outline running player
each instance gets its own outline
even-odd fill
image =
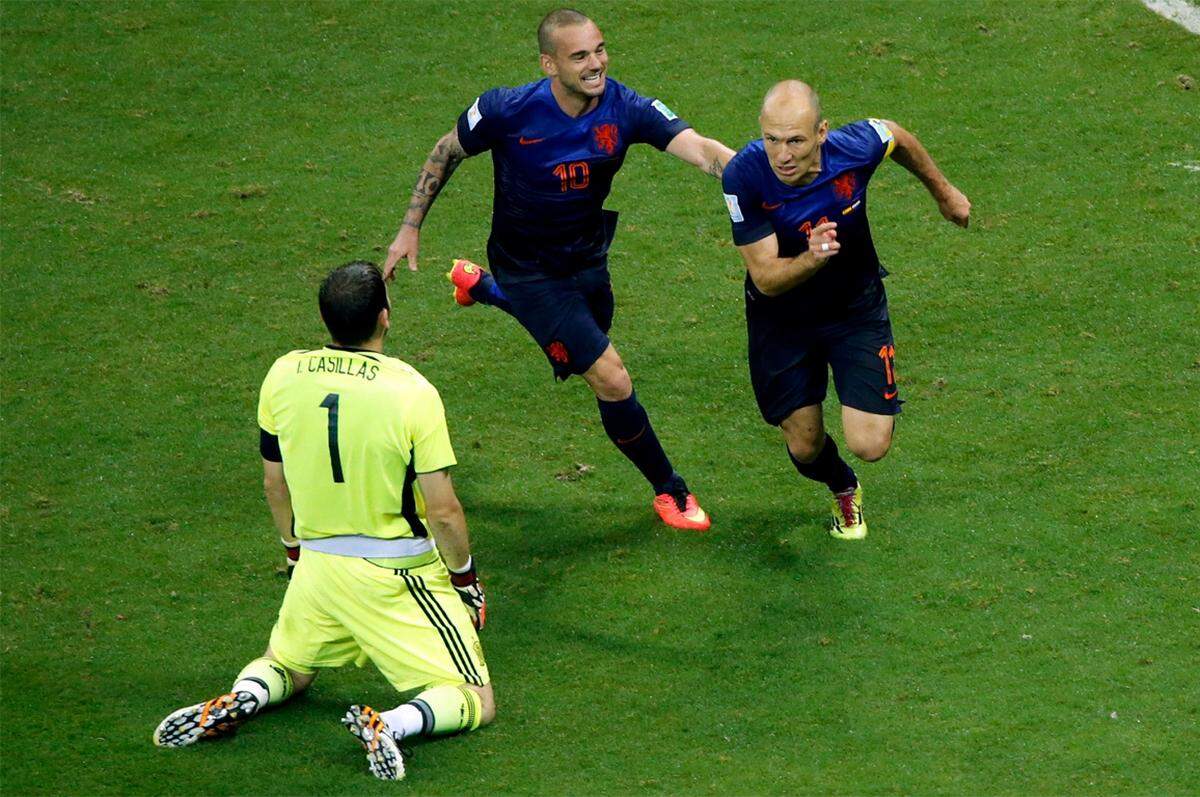
[[[888,155],[914,174],[929,190],[945,219],[966,228],[971,204],[942,174],[918,140],[892,121],[862,120],[830,131],[815,90],[800,81],[787,80],[773,86],[764,99],[760,117],[762,137],[743,148],[724,170],[723,187],[734,239],[747,269],[745,288],[751,380],[762,415],[768,424],[780,426],[793,464],[801,475],[827,485],[834,495],[831,534],[840,539],[861,539],[867,534],[858,479],[824,429],[822,409],[830,369],[841,405],[846,446],[860,459],[873,463],[887,454],[901,402],[895,376],[895,349],[882,277],[886,275],[876,253],[868,225],[866,188],[875,169]]]
[[[439,191],[462,160],[490,149],[494,166],[494,206],[487,256],[495,277],[468,261],[457,261],[451,274],[459,304],[492,303],[514,315],[542,348],[559,380],[580,374],[596,396],[602,424],[613,443],[642,473],[654,491],[653,507],[665,523],[679,529],[705,530],[711,522],[664,452],[619,355],[607,336],[615,312],[606,255],[616,229],[617,214],[602,207],[630,145],[646,142],[718,177],[734,152],[719,142],[700,136],[662,102],[642,96],[607,76],[609,57],[602,34],[593,21],[577,11],[562,9],[547,14],[539,26],[540,65],[547,78],[518,88],[495,88],[480,95],[435,147],[420,174],[399,233],[390,248],[383,272],[389,277],[402,257],[416,270],[420,227]]]
[[[286,541],[294,532],[302,549],[265,653],[245,666],[227,694],[173,712],[155,729],[155,745],[180,747],[233,732],[239,725],[309,686],[320,669],[373,662],[397,691],[421,690],[413,699],[389,711],[377,712],[369,706],[352,705],[341,721],[366,749],[370,772],[384,780],[403,778],[405,765],[397,742],[408,736],[474,730],[495,716],[492,687],[476,632],[487,616],[484,594],[471,556],[466,524],[448,469],[456,463],[438,391],[410,365],[381,353],[391,316],[383,275],[375,265],[359,261],[331,272],[319,292],[320,312],[334,342],[320,349],[292,352],[276,360],[262,386],[258,411],[266,496],[277,530]]]

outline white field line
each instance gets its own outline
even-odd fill
[[[1180,25],[1194,34],[1200,34],[1200,7],[1193,4],[1187,0],[1141,0],[1144,6],[1161,16]]]

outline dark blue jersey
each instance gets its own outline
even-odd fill
[[[879,319],[888,317],[881,278],[884,274],[871,238],[867,214],[867,185],[878,164],[890,153],[895,142],[889,129],[880,120],[861,120],[831,131],[821,149],[821,171],[811,183],[795,186],[784,184],[772,171],[761,139],[749,143],[729,163],[723,173],[723,191],[732,222],[733,240],[739,247],[762,239],[773,233],[778,237],[778,257],[789,258],[807,251],[809,231],[825,221],[835,221],[841,249],[813,277],[778,297],[766,298],[747,277],[748,302],[776,305],[803,322],[817,324],[854,318]]]
[[[596,108],[577,118],[563,112],[552,94],[549,78],[515,88],[496,88],[483,93],[458,119],[457,130],[460,143],[469,156],[491,149],[494,168],[494,202],[489,254],[501,256],[491,265],[508,279],[568,273],[602,263],[615,227],[615,214],[606,214],[602,207],[629,145],[648,142],[662,151],[678,133],[690,127],[660,101],[644,97],[610,78]]]

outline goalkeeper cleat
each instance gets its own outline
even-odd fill
[[[654,509],[665,524],[673,528],[682,530],[705,531],[711,527],[711,520],[704,510],[700,508],[694,495],[689,492],[677,494],[663,493],[655,496],[653,503]]]
[[[862,487],[856,484],[855,488],[835,495],[833,501],[830,534],[835,538],[847,540],[856,540],[865,538],[867,534],[867,526],[863,515],[862,502]]]
[[[229,735],[236,731],[237,727],[256,713],[260,706],[257,698],[247,690],[225,694],[211,700],[177,710],[165,718],[156,729],[153,736],[154,744],[160,747],[183,747],[204,739],[210,739]]]
[[[455,286],[454,297],[457,304],[464,307],[473,305],[477,301],[470,292],[486,274],[486,270],[466,259],[454,259],[452,268],[446,275],[448,280]]]
[[[352,705],[340,721],[346,728],[362,745],[366,751],[370,772],[377,778],[383,780],[400,780],[405,776],[404,757],[397,743],[380,714],[369,706]]]

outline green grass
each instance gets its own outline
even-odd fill
[[[285,584],[260,485],[254,412],[258,383],[277,354],[322,340],[314,287],[327,268],[358,256],[381,260],[424,154],[481,89],[536,78],[532,32],[545,6],[521,4],[8,4],[0,6],[2,167],[2,693],[0,785],[9,794],[612,793],[1198,794],[1200,729],[1199,328],[1200,174],[1172,164],[1200,162],[1200,92],[1182,90],[1177,75],[1200,77],[1200,40],[1131,2],[765,4],[649,2],[593,9],[610,42],[613,76],[666,102],[701,131],[737,147],[754,137],[758,97],[779,76],[802,76],[817,86],[834,125],[874,114],[914,130],[975,205],[968,232],[944,224],[921,187],[896,165],[882,167],[872,185],[873,229],[886,265],[906,408],[891,455],[861,468],[872,532],[865,544],[840,544],[824,535],[824,492],[798,479],[753,404],[745,360],[739,265],[715,183],[649,148],[634,149],[608,203],[623,216],[611,261],[619,309],[613,334],[670,454],[718,521],[710,536],[674,534],[653,522],[645,485],[606,440],[582,384],[552,385],[544,359],[512,320],[488,309],[456,310],[440,273],[452,255],[483,256],[491,174],[486,158],[465,163],[432,212],[422,240],[423,271],[398,276],[391,352],[414,363],[442,390],[461,463],[455,474],[491,598],[484,638],[501,716],[481,733],[420,745],[405,785],[376,784],[336,719],[346,703],[396,701],[373,670],[328,673],[297,703],[248,726],[234,740],[173,753],[152,748],[149,733],[168,710],[214,694],[263,647]],[[579,462],[594,467],[582,480],[557,480]]]

